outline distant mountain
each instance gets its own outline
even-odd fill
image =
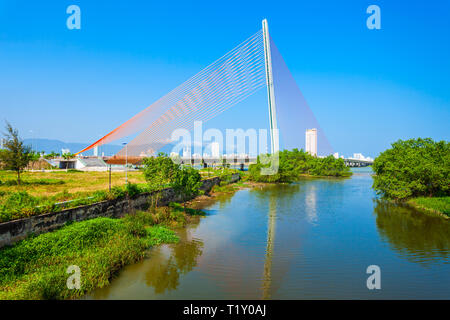
[[[41,152],[50,153],[53,151],[60,154],[62,149],[69,149],[71,153],[75,153],[83,149],[90,144],[86,143],[80,143],[64,142],[59,140],[43,139],[24,139],[24,143],[33,147],[33,150]],[[115,155],[123,146],[110,144],[99,147],[99,156],[103,153],[107,156]],[[87,156],[93,155],[93,149],[92,149],[82,154]]]

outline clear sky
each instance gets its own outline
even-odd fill
[[[104,135],[221,56],[261,28],[261,19],[267,18],[272,36],[310,106],[336,151],[350,156],[355,151],[374,157],[398,138],[429,137],[439,140],[449,140],[450,90],[450,2],[433,0],[407,1],[241,1],[142,1],[138,0],[116,1],[75,0],[41,1],[0,1],[0,120],[6,119],[19,129],[24,137],[44,138],[73,142],[92,142]],[[260,127],[265,123],[267,114],[266,96],[262,93],[226,112],[211,122],[210,126],[236,128]],[[66,7],[76,3],[81,9],[81,30],[69,30],[66,26]],[[366,7],[376,3],[381,9],[381,30],[369,30],[366,26]]]

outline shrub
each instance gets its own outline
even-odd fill
[[[377,193],[387,198],[398,200],[421,196],[448,196],[450,192],[450,143],[444,141],[436,142],[429,138],[424,139],[420,138],[403,141],[400,140],[392,144],[392,148],[388,149],[380,154],[374,161],[373,168],[375,174],[373,178],[373,187]]]
[[[128,183],[125,187],[125,191],[130,198],[131,196],[131,198],[141,193],[141,191],[137,185],[136,184]]]
[[[175,192],[181,195],[184,206],[185,208],[185,201],[194,197],[199,194],[199,190],[201,183],[201,176],[199,172],[195,169],[189,166],[184,166],[181,170],[177,171],[176,175],[174,179],[173,187]]]
[[[177,173],[180,169],[179,165],[173,162],[171,158],[167,157],[167,155],[161,153],[156,157],[151,157],[143,159],[144,168],[143,170],[146,181],[147,180],[148,184],[152,191],[160,189],[167,185],[167,187],[171,185]]]
[[[113,195],[113,198],[122,198],[126,197],[126,192],[122,187],[118,186],[113,186],[111,190],[111,194]]]

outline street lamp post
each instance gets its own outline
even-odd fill
[[[127,162],[127,143],[123,143],[124,146],[125,144],[126,152],[126,169],[125,167],[126,171],[126,184],[128,183],[127,176],[128,163]]]

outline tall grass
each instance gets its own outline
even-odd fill
[[[423,209],[436,212],[439,213],[444,214],[450,217],[450,197],[418,197],[410,200],[408,202],[414,206]]]

